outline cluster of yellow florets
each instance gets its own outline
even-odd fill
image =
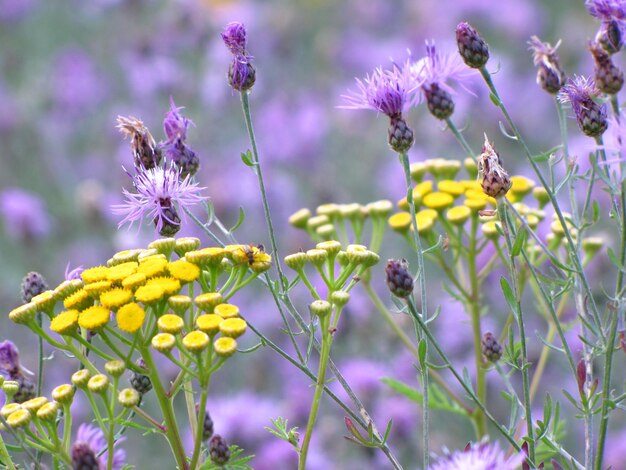
[[[189,331],[182,339],[181,344],[190,351],[200,351],[207,347],[209,340],[219,331],[223,336],[215,342],[215,353],[227,356],[236,350],[235,338],[245,331],[245,321],[232,313],[233,306],[223,303],[221,292],[206,292],[209,284],[217,291],[216,278],[223,273],[238,270],[243,274],[251,270],[253,276],[265,271],[271,266],[271,256],[259,247],[251,245],[231,245],[223,248],[217,247],[201,248],[198,238],[158,239],[149,245],[148,249],[127,250],[115,254],[105,265],[88,268],[83,271],[80,280],[66,281],[53,290],[46,291],[28,303],[13,310],[8,316],[17,323],[32,324],[36,312],[45,312],[50,318],[50,330],[61,335],[75,335],[80,331],[100,331],[114,321],[118,329],[130,335],[140,331],[152,314],[161,331],[160,335],[182,334],[183,329]],[[199,325],[193,332],[194,322],[208,314],[221,318],[214,331],[205,331]],[[185,288],[191,294],[198,285],[201,293],[192,299],[181,293]],[[198,308],[195,313],[192,308],[185,322],[184,314],[193,304]],[[64,309],[55,315],[55,309],[61,303]],[[226,312],[221,317],[219,311]]]

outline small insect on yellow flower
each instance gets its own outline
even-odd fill
[[[237,343],[235,339],[230,337],[220,337],[215,341],[213,346],[216,354],[223,357],[227,357],[232,356],[236,352],[237,348]]]
[[[245,333],[247,328],[247,324],[244,319],[238,318],[230,318],[221,322],[219,326],[220,331],[222,335],[230,337],[237,338]]]
[[[119,309],[116,314],[116,319],[119,329],[128,333],[134,333],[142,327],[145,319],[145,312],[143,308],[136,303],[128,303]]]
[[[62,312],[53,318],[50,325],[50,328],[52,331],[61,335],[68,335],[72,333],[76,330],[78,323],[79,312],[76,310],[68,310]]]
[[[213,313],[215,313],[221,317],[225,319],[230,318],[239,318],[239,309],[236,305],[230,304],[219,304],[213,309]]]
[[[204,350],[209,344],[209,336],[205,333],[201,331],[195,330],[188,333],[183,339],[183,344],[186,349],[192,352],[198,353]]]
[[[176,339],[172,334],[168,333],[158,333],[152,338],[151,343],[153,348],[158,351],[162,353],[167,353],[172,350],[176,343]]]
[[[167,269],[172,277],[176,279],[182,283],[187,283],[195,281],[200,275],[200,268],[196,265],[186,260],[179,259],[173,262],[171,262],[167,265]]]
[[[86,269],[81,273],[81,277],[83,281],[87,284],[104,280],[106,280],[110,268],[103,266],[97,266],[90,268]]]
[[[180,333],[184,327],[184,322],[182,318],[177,315],[173,314],[165,314],[158,319],[157,324],[160,331],[165,333],[176,334]]]
[[[220,330],[220,324],[225,321],[223,317],[217,314],[202,314],[196,318],[196,327],[200,330],[212,336],[216,335]]]
[[[115,310],[126,304],[131,301],[133,294],[131,290],[120,288],[115,288],[108,291],[104,292],[100,295],[100,303],[104,306],[110,309]]]
[[[78,323],[81,327],[91,331],[97,330],[105,326],[109,320],[110,316],[110,311],[108,308],[101,306],[93,306],[79,313]]]

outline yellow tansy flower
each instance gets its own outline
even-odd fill
[[[145,286],[154,286],[152,285],[160,286],[167,296],[177,294],[181,287],[181,283],[177,279],[170,277],[160,276],[162,277],[156,277],[148,280]]]
[[[147,279],[146,274],[138,272],[133,274],[132,274],[122,280],[122,286],[126,289],[135,290],[139,287],[145,284]]]
[[[465,192],[465,188],[463,184],[459,182],[452,180],[443,180],[438,182],[437,186],[439,191],[442,192],[447,193],[453,196],[453,197],[457,197],[461,195]]]
[[[16,323],[20,324],[24,324],[34,319],[37,312],[37,306],[31,302],[20,306],[12,310],[8,315],[11,320]]]
[[[213,346],[215,351],[217,355],[224,357],[228,357],[232,355],[236,352],[237,347],[237,343],[235,339],[230,337],[220,337],[215,341]]]
[[[31,298],[31,303],[35,305],[38,311],[47,311],[54,307],[56,303],[56,299],[53,290],[47,290]]]
[[[40,396],[26,401],[22,403],[22,407],[26,409],[30,412],[34,414],[43,406],[50,401],[46,397]]]
[[[133,261],[137,261],[139,254],[144,250],[140,249],[132,249],[128,250],[125,250],[115,253],[112,258],[114,266],[124,263]]]
[[[511,177],[510,178],[512,185],[509,191],[511,191],[521,198],[523,197],[532,191],[535,185],[534,181],[530,180],[530,179],[520,175],[516,175]]]
[[[192,306],[192,299],[186,295],[174,295],[168,298],[168,304],[177,314],[181,315]]]
[[[53,389],[51,395],[54,400],[62,404],[67,403],[71,403],[73,399],[76,390],[74,386],[70,384],[63,384],[58,386]]]
[[[485,222],[482,226],[481,229],[483,233],[487,238],[494,239],[498,237],[499,235],[498,226],[501,225],[497,222],[492,220],[492,221]]]
[[[186,253],[197,249],[200,245],[200,240],[195,237],[182,237],[177,239],[175,245],[174,250],[180,257],[185,256]]]
[[[411,223],[411,215],[407,212],[399,212],[389,217],[388,221],[388,225],[395,231],[399,232],[403,232],[409,230]]]
[[[244,319],[238,318],[230,318],[221,322],[219,326],[220,331],[222,335],[230,337],[236,338],[244,334],[247,328],[247,324]]]
[[[154,349],[162,353],[167,353],[172,350],[176,342],[175,338],[172,334],[168,333],[159,333],[152,338],[151,343]]]
[[[110,312],[108,308],[101,306],[93,306],[79,313],[78,324],[83,328],[90,330],[97,330],[106,325],[110,317]]]
[[[453,224],[458,225],[462,225],[470,217],[472,212],[470,208],[464,205],[462,206],[456,206],[449,209],[446,213],[446,219]]]
[[[174,314],[165,314],[158,319],[157,324],[160,331],[167,333],[173,334],[177,334],[181,332],[184,327],[184,323],[183,319],[179,316]]]
[[[176,238],[160,238],[151,242],[148,246],[149,249],[153,249],[169,258],[172,252],[176,245]]]
[[[199,250],[188,251],[185,255],[185,260],[200,267],[219,266],[227,253],[225,249],[220,247],[209,247]]]
[[[64,307],[69,310],[70,309],[82,310],[92,305],[93,303],[93,299],[85,289],[81,289],[67,297],[63,302]]]
[[[470,198],[466,198],[464,202],[464,205],[474,211],[478,211],[483,209],[486,207],[487,203],[488,202],[486,198],[476,198],[472,197]]]
[[[208,346],[209,342],[209,338],[207,334],[201,331],[196,330],[187,334],[183,339],[183,344],[185,348],[192,352],[200,352],[204,350]]]
[[[82,280],[86,283],[91,283],[106,280],[108,274],[109,268],[104,266],[98,266],[86,269],[81,273]]]
[[[128,303],[120,308],[117,312],[116,319],[119,329],[128,333],[134,333],[142,327],[145,317],[145,312],[143,308],[136,303]]]
[[[59,403],[55,402],[46,402],[37,412],[37,417],[42,420],[47,421],[54,421],[58,414],[59,407]]]
[[[136,272],[138,268],[138,263],[135,261],[129,261],[109,268],[109,273],[107,279],[113,282],[119,283]]]
[[[83,287],[83,281],[78,279],[72,279],[74,280],[64,281],[60,284],[54,289],[54,294],[57,301],[63,300]]]
[[[0,410],[0,416],[5,419],[10,415],[16,411],[22,409],[23,409],[22,405],[18,403],[8,403],[3,406]]]
[[[75,331],[78,324],[78,320],[79,312],[76,310],[68,310],[61,313],[53,318],[50,325],[50,329],[55,332],[62,335],[66,335],[71,333]]]
[[[101,294],[106,291],[110,289],[112,284],[110,280],[104,280],[102,281],[98,281],[84,285],[84,290],[90,294],[93,298],[98,299]]]
[[[141,302],[145,304],[150,304],[158,301],[164,297],[165,293],[164,289],[159,285],[153,285],[149,286],[145,285],[138,288],[135,292],[135,300]]]
[[[133,295],[132,291],[126,289],[120,288],[115,288],[108,291],[104,292],[100,295],[100,303],[104,306],[110,309],[115,310],[131,301]]]
[[[308,219],[312,216],[311,211],[307,208],[303,208],[292,214],[288,219],[289,224],[296,228],[302,229],[306,229]]]
[[[97,374],[90,378],[87,384],[87,388],[93,393],[103,393],[107,388],[110,382],[109,378],[104,374]]]
[[[219,293],[214,292],[210,293],[205,293],[199,295],[194,298],[194,302],[200,309],[206,313],[212,313],[215,306],[222,303],[222,295]]]
[[[236,305],[225,303],[217,305],[214,309],[213,312],[218,315],[224,319],[233,318],[238,318],[240,314],[240,310]]]
[[[151,256],[151,257],[144,259],[140,264],[138,268],[138,272],[142,272],[149,278],[158,276],[166,273],[166,269],[168,262],[165,257],[155,256]]]
[[[29,411],[23,408],[17,410],[12,413],[6,418],[6,422],[9,427],[13,428],[17,428],[25,426],[31,421],[31,415]]]
[[[195,281],[200,275],[201,270],[197,265],[190,262],[186,260],[176,260],[178,261],[171,262],[167,265],[167,269],[172,277],[176,278],[182,283],[187,283]]]
[[[441,211],[451,206],[454,202],[454,198],[450,194],[441,192],[433,192],[428,194],[423,198],[422,202],[425,207],[439,211]]]
[[[331,221],[329,217],[325,215],[319,215],[311,217],[307,220],[307,224],[306,226],[308,230],[314,231],[319,227],[323,225],[331,223]]]
[[[219,315],[215,314],[202,314],[196,318],[196,327],[200,330],[212,336],[220,331],[220,324],[225,321],[223,317]]]

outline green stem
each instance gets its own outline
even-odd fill
[[[476,160],[476,156],[462,134],[451,120],[450,118],[446,118],[446,124],[464,150],[468,156],[474,160]]]
[[[328,329],[330,317],[328,315],[319,323],[322,330],[322,345],[318,369],[317,380],[311,408],[305,434],[300,452],[298,470],[305,470],[308,451],[313,430],[316,420],[321,399],[324,389],[326,371],[331,348],[332,337]]]
[[[210,375],[205,382],[200,384],[201,389],[200,400],[197,413],[195,433],[194,448],[189,468],[195,470],[200,454],[204,425],[204,419],[206,411],[206,405],[208,398],[208,391],[210,379]]]
[[[12,460],[4,442],[4,441],[1,434],[0,437],[0,459],[5,466],[6,464],[6,468],[10,470],[16,470],[16,467]]]

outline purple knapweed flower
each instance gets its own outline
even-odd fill
[[[558,95],[559,101],[563,103],[569,102],[572,106],[578,125],[585,135],[592,137],[597,137],[603,134],[608,127],[607,118],[606,105],[599,105],[593,99],[598,93],[593,80],[582,76],[575,76],[574,79],[570,79],[562,88]]]
[[[0,373],[8,378],[12,378],[20,372],[20,367],[19,352],[15,344],[9,340],[0,342]]]
[[[76,280],[77,279],[81,279],[81,275],[84,270],[84,268],[82,265],[72,269],[70,269],[70,264],[69,262],[66,266],[65,272],[64,276],[66,281]]]
[[[388,129],[388,143],[393,150],[399,153],[406,153],[414,143],[413,131],[402,117],[402,113],[410,106],[417,102],[416,92],[422,84],[411,72],[408,61],[402,67],[395,65],[392,70],[384,70],[379,67],[370,75],[363,80],[357,79],[357,90],[341,96],[346,104],[339,107],[346,109],[370,109],[386,114],[390,119],[390,125]]]
[[[435,463],[429,466],[429,470],[466,470],[470,469],[481,470],[517,470],[527,456],[522,452],[507,458],[504,452],[501,451],[497,443],[492,444],[486,443],[470,444],[462,451],[458,451],[441,456]]]
[[[256,78],[256,71],[252,63],[253,57],[247,53],[247,33],[244,24],[239,22],[231,22],[226,25],[225,30],[220,34],[226,46],[233,55],[233,59],[230,65],[228,75],[229,82],[233,89],[241,92],[249,90],[254,85]]]
[[[33,193],[27,191],[19,188],[9,188],[0,193],[0,214],[3,219],[6,231],[10,237],[23,240],[28,241],[45,237],[50,231],[50,219],[43,200]]]
[[[454,103],[451,96],[456,92],[448,85],[447,81],[455,81],[467,90],[462,82],[476,73],[472,69],[468,69],[457,54],[442,54],[437,51],[434,42],[430,44],[426,42],[427,55],[411,66],[411,71],[414,75],[417,82],[421,84],[421,89],[424,94],[429,111],[438,119],[447,119],[454,112]]]
[[[416,92],[423,83],[411,71],[409,61],[402,67],[394,66],[392,70],[384,70],[380,67],[375,69],[371,75],[367,75],[363,80],[356,78],[356,90],[349,90],[347,94],[341,96],[346,104],[338,107],[345,109],[370,109],[384,114],[392,119],[398,117],[412,105],[416,103]]]
[[[71,455],[73,468],[96,470],[103,470],[107,468],[108,456],[108,450],[104,450],[101,455],[100,452],[107,448],[107,441],[102,430],[95,426],[87,424],[81,424],[78,429],[76,438],[71,448]],[[119,470],[125,465],[126,455],[124,449],[114,449],[112,469]],[[116,440],[114,446],[117,446],[124,438]]]
[[[176,106],[172,98],[170,96],[170,109],[166,114],[163,125],[167,140],[160,145],[164,152],[166,157],[176,165],[180,169],[182,179],[188,175],[192,176],[198,171],[200,164],[199,159],[196,154],[185,142],[187,135],[187,131],[190,125],[194,125],[192,121],[182,115],[179,111],[184,108]]]
[[[565,83],[566,77],[564,72],[560,65],[559,58],[556,52],[561,43],[560,39],[554,47],[549,43],[544,43],[536,36],[532,36],[528,42],[533,55],[533,64],[538,67],[536,82],[546,91],[552,94],[556,94]]]
[[[163,236],[171,236],[179,231],[181,221],[178,213],[190,206],[209,198],[199,194],[204,188],[191,181],[189,176],[180,178],[180,172],[172,162],[169,166],[157,167],[150,169],[139,169],[135,175],[131,175],[136,192],[122,190],[126,200],[123,204],[111,206],[113,213],[124,215],[123,219],[119,222],[118,227],[128,223],[132,226],[134,222],[139,221],[140,227],[144,217],[149,217],[154,221],[157,231]]]
[[[589,13],[601,21],[600,29],[596,35],[596,39],[608,53],[614,53],[620,50],[622,46],[624,33],[626,32],[626,3],[622,0],[586,0],[585,4]]]

